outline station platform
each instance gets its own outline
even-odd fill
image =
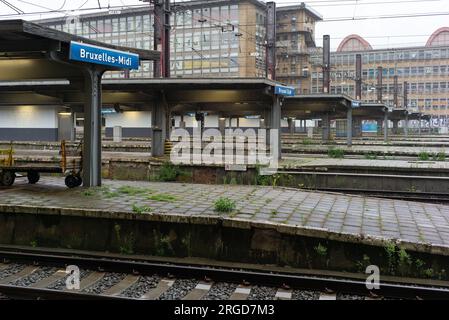
[[[449,157],[449,152],[446,145],[437,147],[433,146],[424,146],[422,145],[418,146],[376,145],[370,144],[354,145],[351,147],[344,145],[306,145],[298,143],[300,144],[283,145],[283,153],[312,154],[328,153],[329,150],[334,149],[339,149],[344,151],[348,155],[362,155],[375,153],[381,156],[395,156],[402,157],[400,156],[411,157],[409,156],[417,157],[422,153],[426,153],[430,155],[435,155],[442,154],[446,157]]]
[[[349,158],[341,159],[310,157],[306,157],[299,155],[295,155],[285,154],[281,163],[281,166],[291,168],[338,168],[340,169],[347,168],[355,170],[359,169],[382,170],[388,170],[405,171],[409,172],[418,170],[425,171],[437,171],[440,173],[449,173],[449,161],[431,161],[409,160],[377,159],[353,159]]]
[[[426,261],[435,271],[449,264],[449,206],[319,192],[309,192],[291,189],[255,186],[215,185],[151,182],[119,181],[106,180],[103,187],[87,189],[66,189],[62,178],[46,177],[36,186],[19,181],[11,188],[0,187],[0,244],[17,245],[27,245],[127,253],[136,253],[167,256],[194,256],[209,259],[272,264],[295,267],[319,267],[344,270],[354,270],[360,267],[359,263],[369,256],[379,264],[385,263],[385,248],[392,244]],[[235,209],[228,213],[215,212],[214,203],[224,197],[235,201]]]

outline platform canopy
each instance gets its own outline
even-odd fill
[[[380,103],[370,103],[362,102],[358,108],[354,108],[353,111],[353,116],[356,117],[362,118],[364,120],[375,120],[384,119],[385,117],[385,113],[388,112],[388,108],[386,104]]]
[[[61,90],[45,91],[38,90],[50,85],[60,89],[65,86],[67,90],[78,92],[83,97],[81,102],[85,116],[83,164],[83,178],[85,186],[96,186],[101,185],[101,108],[102,104],[101,89],[101,79],[104,71],[138,68],[140,60],[157,60],[160,56],[159,52],[122,47],[98,42],[59,31],[22,20],[6,20],[0,22],[0,105],[29,104],[37,105],[44,104],[57,104],[64,103]]]
[[[351,104],[353,99],[346,95],[330,94],[311,94],[309,95],[302,95],[286,98],[283,104],[283,112],[284,116],[297,118],[300,119],[319,119],[328,114],[332,118],[337,119],[346,117],[348,109],[351,109]]]

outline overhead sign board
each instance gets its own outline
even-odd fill
[[[72,41],[70,44],[70,59],[72,60],[97,64],[110,66],[123,69],[139,69],[139,55],[132,53],[120,51],[116,50]]]
[[[361,102],[359,101],[352,101],[352,108],[357,108],[361,107]]]
[[[279,95],[288,96],[295,96],[295,89],[291,87],[281,86],[277,86],[279,85],[275,86],[275,94]]]

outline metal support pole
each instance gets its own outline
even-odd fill
[[[183,129],[187,128],[186,127],[186,123],[184,119],[184,115],[181,115],[180,118],[180,123],[179,127]]]
[[[152,140],[152,156],[157,157],[163,156],[165,151],[166,123],[167,114],[167,110],[164,97],[162,92],[154,103],[154,106],[152,114],[152,124],[153,126],[152,131],[153,135]]]
[[[388,108],[385,112],[384,117],[384,142],[388,142],[389,136],[388,138],[389,127]]]
[[[398,77],[396,74],[394,77],[394,108],[398,108],[399,106],[398,94],[399,94]]]
[[[405,81],[404,83],[403,94],[403,108],[407,110],[408,110],[408,82]]]
[[[267,2],[266,6],[267,10],[267,18],[266,22],[267,34],[266,57],[266,77],[271,80],[275,80],[276,78],[276,18],[276,2]]]
[[[86,187],[94,187],[101,186],[101,167],[102,163],[101,158],[101,131],[102,123],[101,106],[102,102],[101,94],[102,90],[101,83],[101,78],[104,71],[92,66],[83,69],[85,70],[85,104],[84,109],[85,119],[84,123],[83,166],[83,185]]]
[[[153,70],[154,78],[169,78],[170,76],[170,17],[171,11],[170,0],[154,0],[154,20],[154,50],[160,51],[161,53],[160,61],[154,61]]]
[[[377,81],[377,101],[378,103],[382,103],[383,101],[383,69],[380,65],[378,68]]]
[[[219,118],[219,130],[221,134],[224,138],[225,135],[226,125],[226,118]]]
[[[282,157],[281,150],[281,102],[282,97],[278,95],[274,95],[273,100],[273,102],[271,112],[271,121],[270,125],[272,130],[276,130],[278,131],[277,140],[275,143],[274,147],[277,147],[278,150],[278,157],[279,161]],[[268,132],[267,135],[269,135]],[[277,142],[277,146],[276,145]]]
[[[295,132],[295,119],[291,118],[288,118],[288,124],[289,132],[292,136]]]
[[[361,54],[357,54],[356,57],[356,77],[355,81],[356,83],[355,92],[356,100],[360,101],[361,100],[362,92],[362,56]]]
[[[409,122],[409,118],[407,113],[405,120],[404,129],[404,133],[407,138],[408,136]]]
[[[398,120],[393,120],[393,134],[396,134],[394,135],[398,134],[399,122]]]
[[[348,105],[347,116],[347,146],[350,147],[352,146],[352,142],[353,126],[352,128],[353,121],[352,106],[350,105]]]
[[[418,133],[421,137],[421,128],[422,124],[421,126],[422,121],[421,116],[420,114],[419,118]]]
[[[323,142],[326,142],[330,140],[330,117],[328,113],[326,113],[323,115],[322,122],[322,138]],[[351,124],[351,129],[352,127],[352,122]]]
[[[330,61],[330,36],[328,35],[324,35],[323,38],[323,93],[330,93],[330,68],[331,70]]]

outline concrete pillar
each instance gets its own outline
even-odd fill
[[[187,128],[186,127],[186,123],[184,119],[184,115],[181,115],[180,123],[179,127],[183,129]]]
[[[313,127],[309,127],[311,128],[307,128],[307,134],[308,138],[313,139],[313,131],[314,133]]]
[[[350,106],[348,106],[347,117],[347,146],[350,147],[352,146],[352,138],[353,128],[352,130],[353,120],[352,107]]]
[[[322,120],[322,139],[324,142],[329,141],[331,136],[330,123],[330,117],[328,113],[327,113],[323,115]]]
[[[419,132],[419,136],[421,136],[422,126],[422,119],[420,115],[419,118],[419,123],[418,128]]]
[[[388,142],[389,137],[388,136],[389,129],[389,125],[388,110],[386,110],[384,116],[384,142]]]
[[[259,124],[259,128],[261,129],[265,128],[265,119],[261,118],[260,117]]]
[[[288,118],[288,124],[289,132],[292,136],[295,132],[295,119],[291,118]]]
[[[84,127],[83,162],[83,185],[86,187],[92,187],[101,186],[101,167],[102,163],[101,158],[101,137],[102,119],[101,110],[102,92],[101,79],[103,72],[93,66],[85,68],[85,99],[84,112],[85,116]]]
[[[362,135],[362,120],[359,118],[354,118],[352,122],[353,133],[353,137],[361,137]]]
[[[281,149],[282,151],[281,144],[281,97],[277,95],[276,94],[273,98],[273,102],[271,110],[270,128],[273,130],[277,130],[278,132],[277,139],[276,144],[277,142],[278,159],[282,159]],[[267,133],[268,137],[271,134]]]
[[[152,156],[159,157],[164,155],[166,131],[167,116],[166,107],[164,103],[162,95],[160,95],[157,100],[155,100],[154,106],[152,114],[152,124],[153,126],[152,130],[153,134],[152,141]]]
[[[396,134],[394,135],[398,134],[399,125],[399,121],[397,120],[393,120],[393,134]]]
[[[122,127],[120,126],[114,126],[113,131],[113,141],[116,142],[122,142]]]
[[[219,118],[219,130],[221,134],[224,138],[225,135],[226,125],[226,118]]]
[[[408,136],[409,126],[408,114],[407,116],[406,114],[406,119],[404,121],[404,133],[406,137]]]
[[[383,128],[383,120],[379,119],[377,121],[377,132],[378,136],[381,136],[383,132],[382,130]]]
[[[74,141],[75,139],[74,115],[74,114],[70,112],[60,112],[62,113],[58,113],[58,140]]]

